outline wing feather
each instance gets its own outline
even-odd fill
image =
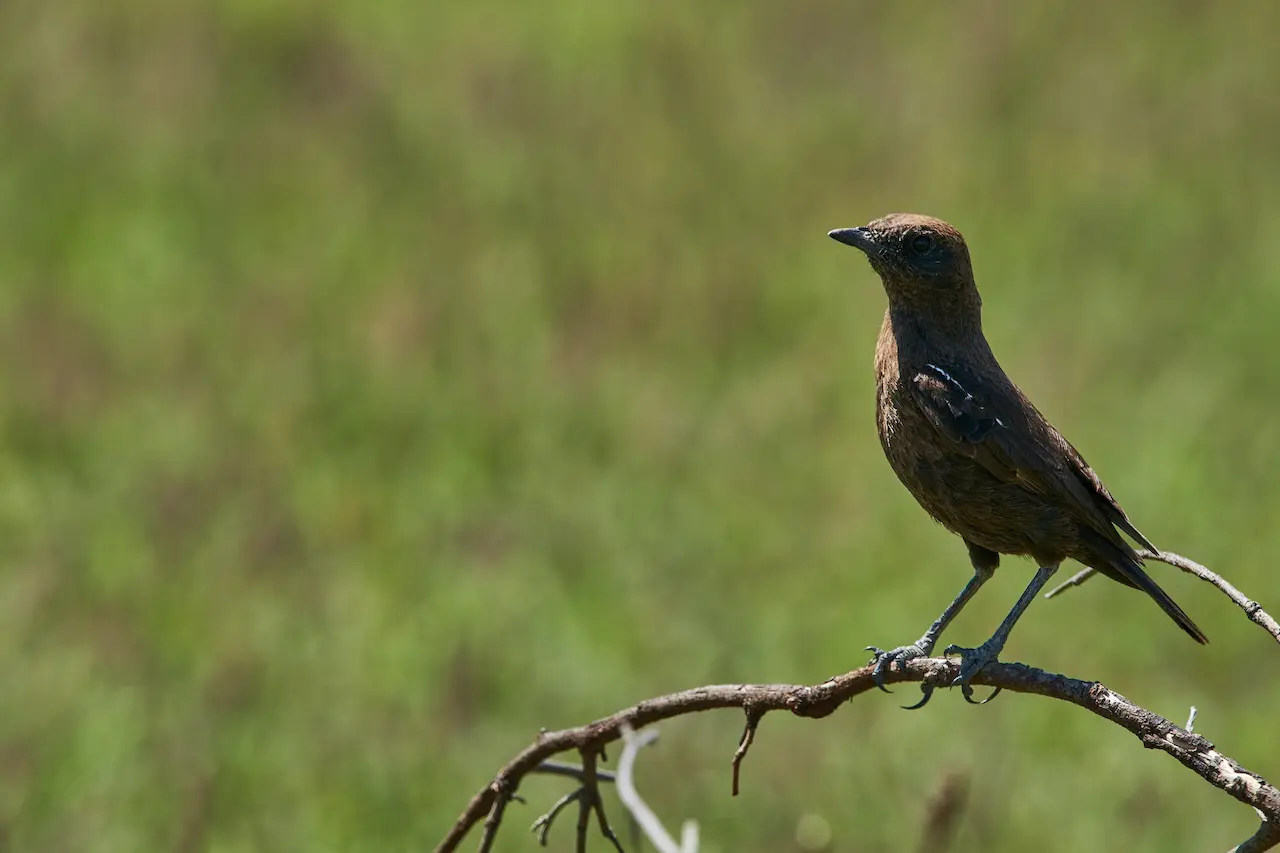
[[[972,458],[1003,482],[1014,483],[1034,494],[1056,497],[1076,510],[1080,519],[1102,535],[1123,547],[1116,526],[1146,547],[1155,550],[1151,543],[1137,530],[1081,455],[1026,402],[1027,412],[997,412],[973,382],[966,383],[955,371],[928,364],[911,379],[914,399],[928,420],[955,444],[956,450]],[[1001,414],[1020,429],[1029,432],[1034,420],[1047,432],[1042,441],[1016,434]],[[1016,399],[1024,399],[1015,391]]]

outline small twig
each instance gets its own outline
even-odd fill
[[[558,816],[566,807],[579,799],[582,794],[582,788],[577,788],[557,800],[548,811],[537,819],[530,827],[530,831],[537,833],[540,846],[547,847],[548,835],[552,825]]]
[[[1192,733],[1194,732],[1194,725],[1198,711],[1197,707],[1193,705],[1190,709],[1188,720],[1184,727],[1187,732]]]
[[[576,779],[581,782],[584,777],[584,770],[581,766],[563,762],[551,761],[544,761],[530,772],[548,775],[562,776]],[[597,781],[611,783],[615,781],[615,773],[603,770],[595,770]]]
[[[639,751],[657,739],[658,733],[653,728],[637,734],[629,725],[624,723],[621,732],[624,743],[624,748],[618,764],[617,792],[621,801],[659,853],[696,853],[698,845],[697,824],[693,821],[686,821],[683,826],[681,843],[677,844],[656,815],[641,798],[634,784],[633,773],[634,764]]]
[[[496,838],[497,832],[500,826],[504,810],[513,795],[513,786],[500,778],[491,787],[494,791],[494,799],[493,804],[484,823],[484,828],[479,847],[479,853],[489,853]]]
[[[1048,592],[1044,594],[1044,599],[1050,599],[1070,588],[1082,585],[1097,573],[1095,569],[1087,567],[1063,581]]]
[[[582,757],[582,785],[579,803],[578,844],[581,851],[585,851],[586,837],[586,829],[589,822],[590,813],[594,812],[602,834],[611,841],[618,853],[624,853],[620,842],[607,819],[598,787],[597,755],[601,752],[599,747],[584,747],[579,750]]]
[[[542,762],[529,772],[572,778],[578,780],[580,784],[578,788],[556,801],[548,812],[539,817],[530,827],[530,831],[538,833],[540,846],[546,846],[550,829],[555,820],[563,809],[574,802],[580,801],[586,784],[587,768],[579,765],[547,760]],[[615,782],[616,773],[596,769],[592,771],[597,782]],[[585,844],[585,828],[581,832]],[[512,798],[523,800],[513,793]]]
[[[748,706],[745,710],[746,718],[745,726],[739,744],[732,758],[732,796],[736,797],[739,793],[739,784],[740,766],[754,740],[755,734],[759,724],[765,713],[763,710]]]
[[[580,794],[578,801],[578,820],[576,828],[576,834],[575,853],[586,853],[587,845],[587,832],[590,820],[591,806],[591,799],[599,794],[595,785],[594,771],[595,767],[595,754],[584,747],[582,751],[583,767],[582,785],[579,790]]]

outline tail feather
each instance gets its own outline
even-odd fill
[[[1207,644],[1209,639],[1186,613],[1143,569],[1141,560],[1136,553],[1126,546],[1122,548],[1089,530],[1085,537],[1099,558],[1089,563],[1091,567],[1119,582],[1142,591],[1152,598],[1173,621],[1198,643]]]
[[[1177,603],[1144,571],[1139,561],[1135,559],[1121,569],[1136,585],[1140,589],[1148,594],[1162,609],[1171,618],[1189,635],[1199,643],[1206,644],[1210,641],[1202,631]]]

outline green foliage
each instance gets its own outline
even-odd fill
[[[897,209],[934,213],[958,224],[973,245],[989,335],[1010,372],[1097,467],[1149,538],[1217,568],[1274,609],[1280,455],[1275,326],[1280,304],[1275,5],[1159,4],[678,3],[132,2],[64,1],[0,6],[0,797],[0,847],[17,851],[429,849],[491,772],[543,727],[577,724],[647,696],[710,681],[814,681],[864,662],[863,646],[912,640],[968,577],[961,543],[931,524],[890,475],[873,433],[870,359],[884,298],[864,261],[823,234]],[[728,715],[671,724],[641,762],[640,783],[662,815],[701,820],[707,850],[791,850],[802,815],[821,814],[839,851],[909,849],[918,834],[921,795],[951,770],[973,779],[961,849],[1083,849],[1222,849],[1253,831],[1254,815],[1124,734],[1072,708],[1014,695],[977,710],[944,693],[917,715],[896,709],[915,693],[865,697],[824,722],[766,718],[734,801],[726,772],[741,720]],[[1198,704],[1201,731],[1251,768],[1280,776],[1280,654],[1210,588],[1156,565],[1154,572],[1214,640],[1198,650],[1146,599],[1103,580],[1031,609],[1005,656],[1096,679],[1177,720]],[[1030,566],[1011,560],[947,636],[970,645],[986,637],[1027,579]],[[501,850],[534,849],[522,830],[564,786],[538,779],[509,811]]]

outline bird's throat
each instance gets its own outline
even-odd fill
[[[976,298],[970,300],[957,293],[957,298],[931,299],[925,302],[891,298],[885,321],[885,331],[893,335],[899,349],[928,352],[965,352],[977,358],[989,351],[982,329],[980,303]]]

